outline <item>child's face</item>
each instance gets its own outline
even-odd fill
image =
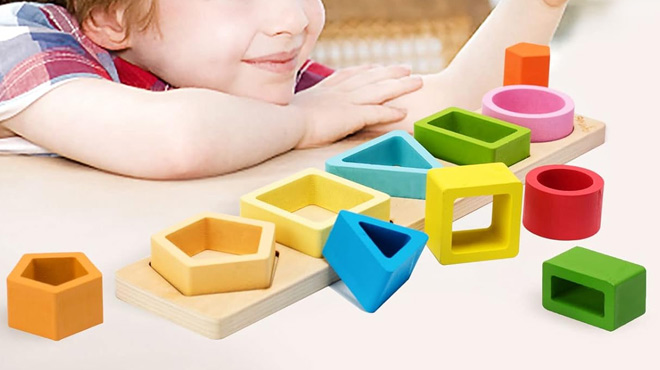
[[[159,9],[157,17],[158,27],[153,27],[143,32],[131,33],[131,48],[124,54],[127,59],[147,69],[175,87],[197,87],[218,90],[234,95],[245,96],[280,104],[287,104],[293,95],[297,71],[309,56],[324,24],[324,10],[321,0],[159,0]]]

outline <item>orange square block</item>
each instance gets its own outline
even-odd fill
[[[8,322],[10,327],[55,340],[61,339],[99,324],[103,323],[102,276],[100,272],[83,253],[49,253],[45,254],[25,254],[7,278]]]
[[[548,87],[549,79],[550,55],[550,49],[548,46],[528,43],[519,43],[506,49],[505,56],[505,64],[503,85],[532,85]]]

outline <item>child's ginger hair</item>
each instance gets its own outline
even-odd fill
[[[123,25],[127,31],[126,36],[133,27],[138,27],[139,30],[143,30],[154,24],[157,5],[157,0],[29,0],[34,2],[55,4],[66,8],[76,19],[81,26],[90,15],[94,9],[99,8],[106,10],[116,7],[125,7]],[[0,5],[6,3],[19,2],[25,0],[0,0]]]

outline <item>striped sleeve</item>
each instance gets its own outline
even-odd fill
[[[334,70],[326,66],[316,62],[312,60],[307,60],[298,73],[298,77],[295,90],[296,93],[300,92],[313,86],[320,82],[327,77],[334,73]]]
[[[117,73],[109,53],[93,43],[83,35],[75,20],[64,8],[50,4],[22,3],[11,3],[0,6],[0,121],[15,115],[40,97],[60,84],[73,79],[83,77],[101,78],[118,81]]]

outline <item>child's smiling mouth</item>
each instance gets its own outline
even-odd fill
[[[255,58],[248,59],[244,59],[241,61],[258,68],[275,73],[282,74],[294,73],[298,63],[298,56],[301,48],[297,48],[290,51],[276,53]]]

